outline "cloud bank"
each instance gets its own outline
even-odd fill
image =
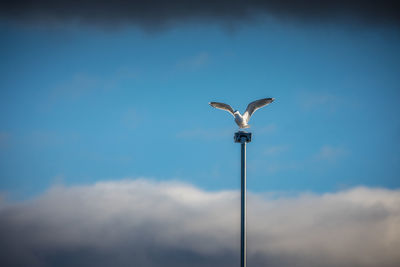
[[[162,28],[177,23],[187,22],[188,20],[208,22],[212,21],[225,22],[233,22],[248,21],[265,14],[280,19],[291,19],[316,22],[323,21],[334,21],[344,19],[350,19],[369,24],[389,24],[400,26],[400,4],[395,0],[349,0],[345,1],[329,0],[289,0],[285,1],[277,0],[228,0],[211,1],[197,0],[172,0],[168,1],[156,0],[140,1],[136,0],[128,1],[124,0],[104,1],[83,0],[79,1],[72,1],[60,0],[56,1],[46,0],[6,0],[0,2],[0,16],[9,19],[29,22],[38,21],[46,23],[55,22],[76,21],[103,26],[108,25],[133,24],[146,28]]]
[[[2,199],[0,206],[0,266],[189,266],[239,266],[239,192],[231,191],[207,192],[185,184],[169,182],[159,183],[143,180],[125,180],[117,182],[104,182],[86,186],[57,186],[35,199],[13,204]],[[263,194],[250,194],[248,204],[248,266],[381,266],[398,266],[400,262],[400,190],[373,189],[361,187],[335,193],[319,195],[307,194],[294,197],[269,197]]]

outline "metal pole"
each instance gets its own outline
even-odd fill
[[[246,139],[242,137],[241,142],[241,267],[246,267]]]
[[[246,143],[251,142],[251,133],[246,132],[242,131],[235,132],[234,141],[241,144],[241,254],[240,259],[241,257],[241,262],[240,267],[246,267],[247,258],[246,253],[247,240],[246,239],[246,224],[247,220],[246,219],[246,181]]]

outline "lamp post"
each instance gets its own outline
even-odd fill
[[[234,139],[235,143],[241,143],[241,267],[246,267],[246,143],[251,142],[251,133],[245,132],[240,130],[234,134]],[[215,108],[227,111],[233,115],[235,119],[234,120],[239,127],[239,129],[245,128],[249,128],[248,122],[253,113],[257,110],[271,103],[276,99],[273,98],[263,98],[249,103],[243,115],[237,110],[235,110],[229,105],[224,103],[218,102],[209,102],[210,105]]]
[[[246,255],[246,144],[251,142],[251,138],[252,134],[247,132],[241,131],[235,132],[234,139],[235,143],[241,143],[241,263],[240,267],[246,267],[247,258]]]

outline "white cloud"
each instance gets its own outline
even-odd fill
[[[4,147],[9,144],[11,138],[11,134],[7,132],[1,132],[0,130],[0,147]]]
[[[195,70],[200,68],[206,65],[210,62],[210,57],[209,53],[205,52],[200,52],[200,53],[182,60],[177,63],[177,67],[180,69],[184,69]]]
[[[315,159],[320,160],[335,161],[347,155],[348,155],[349,151],[346,148],[342,147],[338,147],[327,145],[324,146],[323,145],[317,154],[316,153]]]
[[[272,146],[267,148],[264,150],[264,154],[268,156],[274,156],[279,155],[288,151],[290,146],[288,145],[275,145],[277,146]]]
[[[142,117],[136,109],[130,108],[123,112],[121,120],[123,124],[124,125],[129,128],[134,129],[138,127],[138,126],[142,121]]]
[[[33,200],[16,203],[0,202],[0,266],[203,266],[233,266],[239,263],[239,191],[206,192],[190,185],[173,182],[153,182],[142,179],[97,183],[93,185],[65,187],[57,186]],[[250,194],[248,202],[248,263],[252,266],[397,266],[400,261],[398,250],[400,243],[400,190],[374,189],[361,187],[339,192],[320,195],[307,194],[294,197],[269,198],[262,194]]]
[[[48,104],[47,108],[57,107],[59,103],[64,101],[73,102],[90,97],[92,98],[100,94],[104,94],[119,88],[122,82],[136,79],[140,76],[137,70],[124,67],[120,67],[106,75],[102,76],[92,74],[84,72],[79,72],[74,74],[65,80],[53,85],[47,100]]]
[[[276,124],[270,123],[270,124],[263,126],[259,127],[255,126],[254,129],[254,133],[256,133],[258,135],[266,135],[274,133],[277,131],[277,127]]]
[[[336,111],[337,107],[342,105],[344,100],[341,98],[331,93],[311,92],[304,92],[299,95],[301,107],[305,110],[312,110],[318,108],[327,110],[331,112],[332,112]]]
[[[178,132],[176,135],[177,138],[188,139],[196,139],[209,140],[213,140],[223,138],[225,138],[229,136],[232,136],[232,130],[230,129],[221,129],[217,130],[213,129],[195,128],[193,129],[188,129]]]

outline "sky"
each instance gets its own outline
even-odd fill
[[[253,139],[247,146],[249,205],[249,264],[260,266],[324,266],[397,266],[400,259],[391,248],[400,245],[400,118],[400,50],[400,27],[399,6],[395,1],[272,1],[221,1],[214,3],[199,1],[118,1],[97,3],[87,0],[80,3],[20,0],[1,2],[0,10],[0,230],[2,234],[0,260],[6,266],[85,266],[95,264],[126,266],[134,262],[141,266],[209,266],[234,266],[237,258],[239,232],[240,146],[233,142],[233,135],[238,129],[229,113],[211,108],[209,101],[225,102],[242,112],[250,101],[274,96],[273,103],[255,113],[250,122]]]

